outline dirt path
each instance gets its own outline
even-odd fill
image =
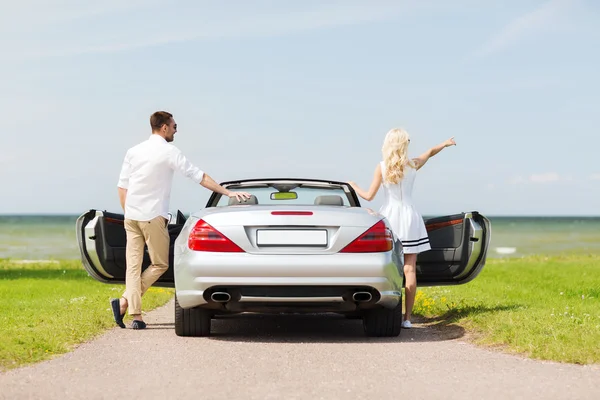
[[[450,326],[441,331],[417,324],[413,330],[404,330],[398,339],[377,339],[364,337],[360,320],[347,320],[341,317],[323,315],[267,317],[251,316],[214,320],[214,336],[210,338],[180,338],[175,335],[173,325],[173,302],[147,315],[149,329],[142,331],[113,329],[94,341],[81,346],[73,352],[50,361],[0,374],[0,399],[105,399],[128,398],[163,399],[360,399],[370,398],[393,399],[464,399],[468,398],[553,399],[600,399],[600,366],[581,366],[535,361],[478,348],[459,338],[464,334],[460,328]]]

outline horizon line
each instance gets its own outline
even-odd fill
[[[533,217],[542,218],[600,218],[600,214],[523,214],[488,214],[473,210],[488,218],[529,218]],[[71,217],[75,216],[77,217],[85,213],[80,212],[76,213],[70,213],[58,212],[36,213],[23,212],[19,213],[0,213],[0,217]],[[459,214],[460,213],[444,214],[434,214],[422,213],[422,217],[439,217]],[[116,213],[108,210],[98,210],[101,211]],[[461,211],[467,213],[473,211]],[[369,207],[360,207],[364,209]],[[123,212],[115,212],[118,214]]]

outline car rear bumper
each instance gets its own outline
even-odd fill
[[[391,252],[385,253],[311,255],[261,255],[242,253],[213,253],[187,251],[175,256],[174,274],[177,299],[182,309],[200,306],[232,311],[258,311],[268,309],[293,310],[352,311],[358,308],[378,307],[393,308],[400,302],[403,279],[396,257]],[[217,304],[210,298],[214,292],[227,292],[231,297],[230,301]],[[370,292],[370,301],[356,302],[353,298],[354,292]]]

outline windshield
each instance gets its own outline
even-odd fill
[[[323,196],[328,196],[327,200],[332,201],[331,196],[339,196],[342,206],[351,206],[350,201],[347,193],[340,186],[326,186],[299,184],[285,184],[272,183],[255,186],[239,185],[241,186],[229,186],[228,189],[234,191],[245,191],[256,197],[258,205],[281,205],[285,206],[292,205],[314,205],[324,201]],[[225,196],[220,196],[216,207],[228,206],[231,200]]]

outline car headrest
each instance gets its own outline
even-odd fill
[[[236,197],[230,197],[228,203],[228,205],[254,205],[258,204],[258,201],[255,195],[251,195],[249,199],[243,199],[242,201],[238,201]]]
[[[338,195],[323,195],[315,198],[314,204],[317,205],[323,205],[342,206],[343,204],[343,199]]]

